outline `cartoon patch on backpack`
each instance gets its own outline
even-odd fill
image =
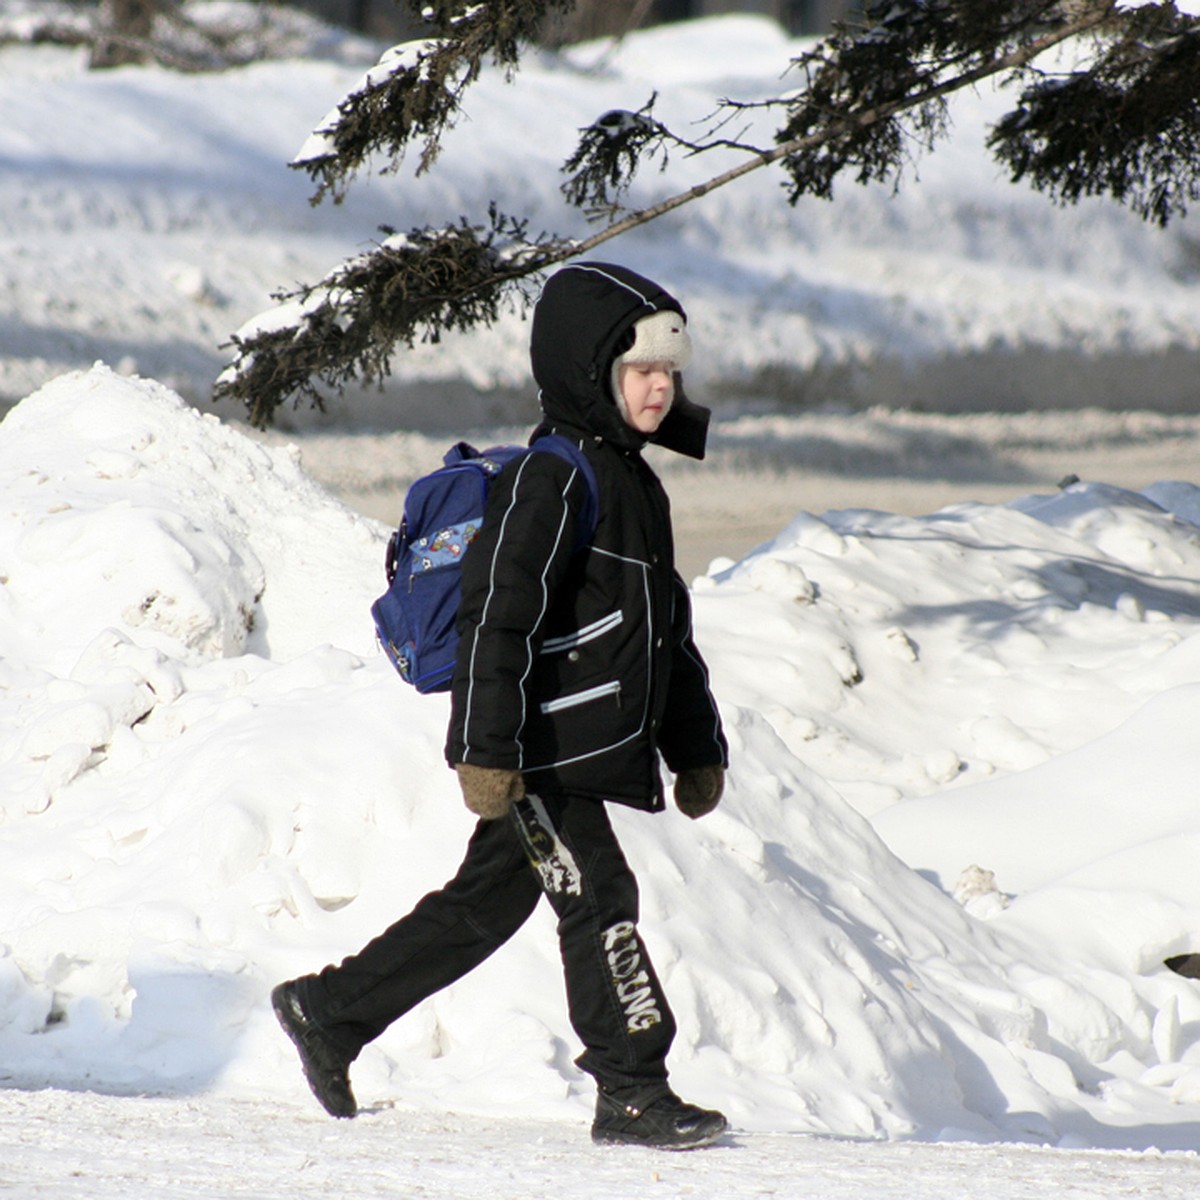
[[[442,529],[432,534],[414,540],[411,544],[414,569],[424,572],[434,570],[440,567],[456,565],[467,548],[479,532],[480,525],[479,521],[469,521]]]

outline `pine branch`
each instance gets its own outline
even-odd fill
[[[511,73],[518,65],[520,44],[533,40],[543,20],[553,11],[570,9],[575,0],[493,0],[478,4],[441,0],[435,4],[410,3],[410,7],[430,24],[431,37],[392,48],[339,105],[316,132],[310,146],[290,165],[307,171],[318,187],[311,200],[315,205],[328,195],[340,202],[357,172],[376,154],[386,155],[393,171],[402,162],[412,141],[421,141],[418,175],[430,168],[437,157],[443,135],[455,125],[465,91],[476,80],[488,58]]]
[[[1018,107],[995,126],[988,145],[1010,169],[1015,182],[1025,178],[1063,203],[1076,203],[1083,195],[1110,195],[1161,227],[1200,197],[1200,35],[1193,22],[1176,13],[1173,5],[1149,6],[1131,12],[1123,34],[1089,71],[1035,82],[1022,94]]]
[[[344,264],[318,284],[274,295],[282,307],[262,316],[229,341],[237,356],[215,384],[214,400],[236,400],[245,406],[253,426],[268,427],[282,404],[305,399],[323,410],[326,388],[339,390],[354,379],[378,384],[388,377],[397,343],[412,348],[418,341],[436,343],[444,332],[494,323],[505,306],[526,303],[525,281],[549,265],[572,257],[572,244],[544,235],[530,241],[525,224],[491,208],[487,225],[471,224],[464,218],[451,227],[418,229],[402,235],[384,228],[387,238],[371,252]]]
[[[831,117],[823,127],[785,141],[769,151],[762,151],[740,164],[651,206],[632,213],[578,244],[573,253],[583,255],[614,238],[774,163],[820,151],[829,143],[843,140],[907,110],[927,105],[997,74],[1016,70],[1060,43],[1098,26],[1107,16],[1090,13],[1071,24],[1046,34],[1004,56],[972,68],[951,79],[932,84],[918,92],[841,116]]]
[[[268,424],[281,403],[305,397],[322,406],[322,386],[337,390],[354,377],[379,383],[387,376],[396,345],[436,340],[444,329],[464,330],[494,321],[505,304],[526,304],[533,279],[548,270],[767,166],[781,162],[791,178],[790,200],[805,194],[829,196],[835,176],[852,167],[860,180],[884,178],[902,162],[905,133],[897,119],[915,113],[919,128],[932,140],[943,131],[945,97],[992,77],[1018,75],[1040,56],[1064,42],[1095,31],[1102,53],[1094,73],[1084,70],[1067,81],[1043,81],[1026,90],[1019,111],[998,126],[993,141],[1015,172],[1067,200],[1100,191],[1131,202],[1143,215],[1163,221],[1196,196],[1200,151],[1200,22],[1179,17],[1171,2],[1118,12],[1115,0],[1074,0],[1070,5],[1030,0],[1004,6],[980,0],[892,0],[881,22],[854,38],[844,33],[799,61],[810,76],[810,87],[789,104],[789,121],[772,149],[747,148],[745,161],[675,195],[616,220],[582,242],[544,235],[527,240],[524,223],[490,210],[488,224],[416,230],[343,267],[319,285],[275,297],[293,306],[292,321],[234,336],[238,357],[218,382],[217,397],[242,400],[256,424]],[[574,204],[613,210],[644,156],[664,155],[673,146],[695,154],[731,142],[688,143],[651,117],[653,99],[641,111],[609,113],[589,128],[565,169],[576,172],[563,187]]]
[[[653,99],[638,112],[612,111],[584,130],[579,146],[562,169],[571,173],[561,190],[572,205],[593,211],[614,212],[645,158],[656,157],[664,167],[669,147],[694,156],[716,149],[735,149],[750,155],[746,162],[648,211],[650,218],[636,212],[616,226],[621,232],[767,165],[782,162],[794,182],[789,197],[793,203],[804,193],[829,199],[835,177],[851,166],[859,183],[888,177],[903,160],[907,134],[895,118],[913,112],[927,143],[946,131],[943,97],[996,74],[1012,72],[1060,42],[1103,24],[1111,15],[1112,2],[1092,3],[1074,20],[1028,38],[1029,20],[1048,17],[1059,6],[1051,0],[997,6],[985,0],[905,4],[892,1],[881,24],[855,34],[843,30],[794,63],[808,76],[808,85],[789,106],[789,118],[769,151],[713,136],[698,142],[681,138],[650,116]],[[779,107],[781,100],[760,101],[761,108]],[[726,104],[733,113],[751,106]],[[1017,39],[1015,48],[999,49]]]
[[[572,206],[603,213],[617,210],[619,197],[628,189],[643,159],[650,156],[659,157],[660,169],[665,169],[667,162],[665,145],[679,143],[666,127],[650,116],[658,94],[656,92],[639,111],[609,110],[583,131],[579,145],[562,170],[575,172],[562,186],[561,191]]]

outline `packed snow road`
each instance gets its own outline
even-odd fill
[[[32,1198],[120,1200],[133,1196],[223,1200],[252,1197],[327,1200],[332,1196],[419,1198],[423,1200],[528,1200],[532,1197],[578,1200],[778,1197],[795,1200],[956,1200],[969,1195],[985,1200],[1090,1200],[1149,1195],[1161,1200],[1192,1200],[1200,1177],[1200,1158],[1189,1152],[1068,1150],[999,1144],[889,1142],[734,1132],[713,1148],[682,1154],[591,1146],[585,1126],[564,1122],[489,1119],[407,1112],[388,1106],[366,1111],[353,1123],[279,1103],[202,1097],[161,1099],[45,1090],[0,1092],[0,1193]]]

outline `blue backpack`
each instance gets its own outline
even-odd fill
[[[538,439],[531,447],[505,445],[480,452],[465,442],[457,443],[444,455],[442,467],[415,481],[406,494],[401,523],[389,541],[386,559],[388,589],[371,607],[380,644],[403,679],[422,693],[448,691],[454,671],[458,639],[456,620],[460,599],[462,556],[481,527],[490,485],[508,463],[531,452],[549,451],[579,469],[588,485],[588,500],[580,518],[576,544],[581,548],[591,543],[598,517],[598,486],[593,469],[582,451],[567,438],[551,434]]]

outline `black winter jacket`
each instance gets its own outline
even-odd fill
[[[590,492],[578,469],[552,453],[530,453],[509,465],[491,489],[484,524],[463,564],[458,653],[447,760],[522,770],[529,790],[537,794],[568,792],[657,810],[663,806],[658,753],[672,770],[727,763],[727,748],[705,667],[692,639],[689,595],[675,568],[668,499],[655,473],[640,457],[646,438],[623,422],[607,386],[615,345],[635,321],[661,308],[684,313],[670,294],[635,273],[611,264],[586,263],[565,268],[550,279],[535,309],[530,354],[545,417],[530,442],[553,430],[581,446],[594,469],[599,491],[597,527],[589,544],[580,545],[579,520]],[[676,379],[676,401],[653,440],[702,458],[709,413],[686,400]]]

